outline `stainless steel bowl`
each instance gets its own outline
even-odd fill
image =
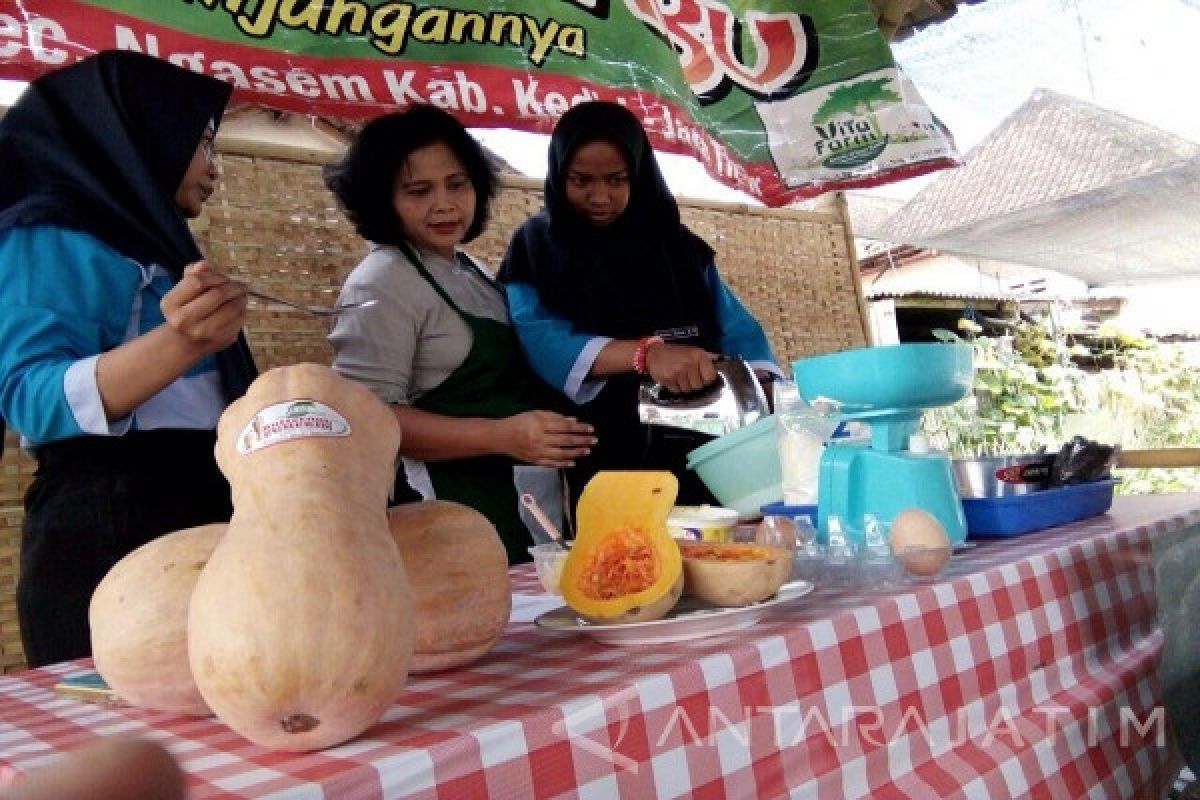
[[[998,472],[1006,468],[1021,465],[1025,465],[1042,461],[1047,456],[1036,454],[1006,455],[990,457],[958,458],[952,461],[953,472],[959,496],[966,498],[979,498],[1013,496],[1026,494],[1046,488],[1047,480],[1015,481],[1011,479],[1002,479]]]

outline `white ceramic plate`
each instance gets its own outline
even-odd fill
[[[615,625],[599,625],[580,620],[570,608],[565,606],[545,612],[536,618],[535,623],[542,628],[555,631],[582,632],[603,643],[625,646],[650,645],[684,641],[735,631],[753,625],[772,607],[806,595],[813,590],[813,584],[803,580],[795,580],[783,585],[774,596],[754,605],[736,608],[713,607],[685,596],[665,618],[646,622]]]

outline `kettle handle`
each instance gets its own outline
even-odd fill
[[[723,389],[729,387],[729,380],[726,374],[722,370],[717,370],[717,380],[710,384],[688,394],[696,395],[713,392],[719,384]],[[663,392],[670,392],[661,383],[655,382],[646,390],[656,401],[660,400]],[[714,363],[734,361],[740,361],[740,358],[717,354],[713,359]]]

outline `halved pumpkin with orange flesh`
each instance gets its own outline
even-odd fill
[[[577,536],[563,567],[560,588],[565,601],[582,618],[597,624],[622,624],[660,619],[672,609],[682,593],[683,577],[679,547],[667,531],[666,520],[677,496],[678,482],[670,472],[646,471],[603,471],[596,474],[583,490],[576,511]]]
[[[793,552],[784,548],[753,543],[722,543],[682,542],[679,546],[682,554],[686,593],[716,606],[729,607],[742,607],[767,599],[777,591],[790,576]]]

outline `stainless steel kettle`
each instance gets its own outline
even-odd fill
[[[673,427],[719,436],[750,424],[770,413],[765,393],[755,373],[742,358],[721,356],[714,361],[718,380],[700,391],[683,394],[671,393],[659,384],[643,383],[639,390],[638,407],[639,420],[645,424]]]

